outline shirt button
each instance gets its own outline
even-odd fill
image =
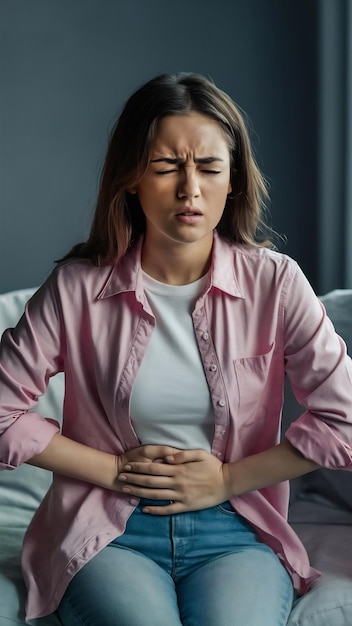
[[[204,340],[208,340],[209,339],[209,335],[208,332],[204,332],[202,336],[202,337]]]
[[[217,367],[216,364],[211,364],[209,368],[209,370],[213,372],[217,371]]]
[[[222,399],[221,399],[217,402],[218,406],[223,407],[225,406],[225,401]]]

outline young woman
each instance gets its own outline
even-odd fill
[[[351,466],[352,422],[352,367],[346,351],[304,275],[293,260],[272,250],[268,241],[261,237],[261,211],[266,192],[264,181],[254,161],[243,119],[231,99],[201,75],[161,75],[141,87],[127,102],[113,132],[105,162],[93,224],[88,240],[73,249],[29,302],[19,326],[4,333],[1,346],[1,463],[8,468],[27,462],[54,471],[53,484],[28,529],[23,548],[23,568],[28,590],[28,619],[57,611],[64,626],[235,626],[283,626],[287,621],[296,591],[302,595],[319,575],[309,564],[305,550],[287,522],[288,480],[318,467],[341,468]],[[62,433],[56,424],[31,411],[52,376],[61,370],[66,374]],[[280,424],[285,373],[305,410],[280,443]]]

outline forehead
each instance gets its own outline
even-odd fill
[[[161,153],[168,152],[180,156],[185,153],[191,153],[201,156],[204,152],[206,156],[211,156],[214,151],[218,153],[221,152],[222,156],[229,153],[229,145],[226,135],[219,122],[206,115],[195,112],[190,112],[189,114],[168,116],[161,119],[158,126],[152,146],[152,153]]]

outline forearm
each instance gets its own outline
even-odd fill
[[[291,479],[310,472],[320,467],[316,463],[307,459],[295,448],[290,444],[287,439],[278,445],[263,452],[244,458],[239,461],[227,464],[228,482],[230,486],[231,494],[235,496],[276,484],[283,481]]]
[[[37,455],[28,461],[28,463],[51,471],[60,474],[91,483],[105,488],[120,491],[120,486],[117,479],[118,471],[119,458],[112,454],[84,445],[59,434],[56,434],[42,453]]]

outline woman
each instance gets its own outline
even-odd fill
[[[343,344],[295,261],[274,251],[261,235],[261,210],[266,194],[264,181],[255,163],[242,117],[230,98],[204,77],[188,74],[158,76],[130,97],[113,131],[103,171],[94,220],[88,241],[73,248],[30,302],[17,328],[4,334],[1,349],[1,462],[9,468],[27,462],[54,471],[54,482],[28,529],[23,550],[23,569],[29,593],[27,619],[57,611],[64,625],[174,626],[281,626],[287,623],[295,592],[304,593],[319,574],[310,567],[304,548],[287,523],[288,480],[323,465],[331,468],[351,466],[352,367]],[[60,371],[66,372],[62,435],[57,425],[28,410],[45,390],[49,377]],[[285,373],[289,375],[297,398],[307,409],[280,441],[280,421]]]

